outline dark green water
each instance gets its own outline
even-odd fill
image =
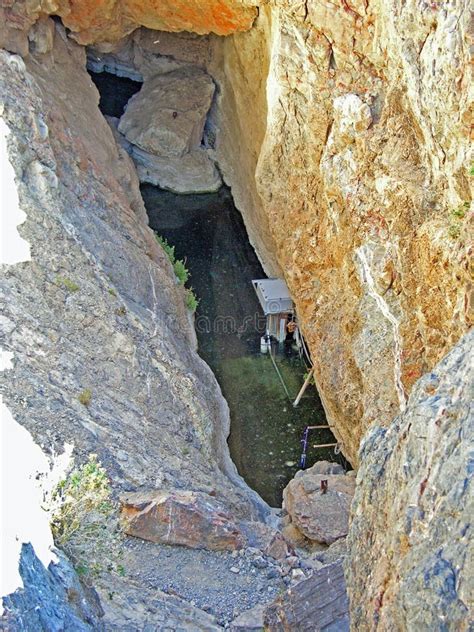
[[[142,192],[152,228],[174,245],[177,257],[185,260],[191,275],[189,282],[201,302],[195,315],[200,354],[214,371],[230,409],[231,419],[230,452],[240,474],[272,507],[281,506],[282,490],[297,471],[301,450],[300,440],[305,426],[326,423],[323,409],[314,386],[309,387],[299,406],[295,409],[289,400],[268,354],[260,354],[260,337],[265,329],[265,320],[251,283],[251,279],[266,278],[249,240],[240,214],[236,209],[229,191],[224,188],[217,194],[193,196],[177,196],[145,184]],[[293,401],[303,382],[307,369],[296,351],[275,347],[276,361]],[[332,449],[316,449],[309,447],[307,467],[320,459],[337,460]],[[310,444],[333,442],[333,436],[329,430],[313,431]]]

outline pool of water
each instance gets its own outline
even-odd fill
[[[301,437],[306,425],[325,425],[325,415],[315,387],[311,385],[296,410],[291,404],[303,383],[307,368],[295,349],[274,347],[273,353],[290,398],[286,392],[268,354],[260,353],[260,338],[265,329],[265,320],[250,280],[266,277],[250,243],[240,214],[236,209],[229,191],[225,187],[215,194],[178,196],[149,185],[143,185],[141,190],[149,216],[151,227],[175,247],[176,257],[184,259],[191,275],[188,285],[192,286],[200,301],[196,314],[196,326],[200,354],[215,373],[229,406],[231,417],[230,452],[240,474],[272,507],[281,506],[282,491],[297,470],[301,451]],[[312,432],[307,467],[320,459],[338,460],[332,449],[314,449],[311,444],[334,442],[331,431],[325,429]]]

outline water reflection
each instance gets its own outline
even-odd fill
[[[151,227],[175,246],[176,257],[184,259],[191,274],[190,284],[200,300],[196,316],[196,325],[200,354],[214,371],[230,408],[231,420],[230,451],[240,473],[250,485],[272,506],[280,506],[282,491],[297,470],[301,451],[300,441],[305,425],[325,424],[325,415],[315,388],[309,388],[297,409],[293,408],[291,399],[295,398],[303,382],[307,370],[297,351],[287,345],[286,350],[274,348],[276,362],[290,397],[286,393],[268,354],[260,353],[260,338],[265,330],[265,319],[251,283],[252,279],[266,277],[250,243],[240,215],[235,208],[229,191],[224,188],[215,194],[192,196],[177,196],[145,184],[142,193],[149,214]],[[333,450],[309,449],[307,465],[323,458],[335,459]],[[311,435],[311,443],[327,443],[333,441],[332,433],[324,429]]]

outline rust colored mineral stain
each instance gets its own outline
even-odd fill
[[[74,32],[77,40],[83,44],[107,41],[112,43],[140,26],[172,32],[187,31],[203,34],[213,33],[225,36],[237,31],[245,31],[250,29],[257,14],[256,8],[249,3],[235,0],[82,0],[70,0],[68,8],[58,12],[62,17],[65,25]]]

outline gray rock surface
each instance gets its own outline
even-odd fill
[[[95,452],[111,479],[114,494],[166,486],[213,493],[231,515],[247,519],[264,517],[270,509],[242,482],[229,458],[226,438],[229,428],[229,412],[214,376],[195,351],[195,335],[188,317],[182,288],[178,285],[168,259],[149,230],[135,172],[127,154],[116,145],[110,129],[97,108],[98,94],[85,70],[85,51],[68,40],[63,29],[56,26],[53,49],[45,54],[32,54],[26,61],[0,50],[1,115],[10,129],[8,157],[15,171],[20,205],[27,217],[18,232],[31,246],[31,261],[7,267],[2,277],[2,347],[14,354],[13,368],[1,373],[3,399],[17,421],[26,428],[45,451],[61,453],[65,442],[73,444],[76,463],[83,462]],[[216,629],[213,618],[190,604],[160,592],[159,585],[151,592],[131,579],[140,563],[133,554],[127,561],[126,578],[105,575],[94,580],[104,608],[106,629],[129,630],[144,629],[160,611],[164,627],[178,627],[181,620],[192,629]]]
[[[265,607],[263,605],[259,605],[243,613],[232,622],[230,626],[231,632],[262,632],[264,625],[264,611]]]
[[[70,562],[62,552],[56,551],[58,563],[51,563],[47,570],[37,557],[31,544],[23,544],[19,565],[23,587],[3,599],[4,614],[0,618],[1,629],[11,632],[21,631],[26,632],[100,632],[104,630],[102,620],[103,612],[97,595],[95,591],[82,585]]]
[[[272,632],[349,632],[348,601],[342,563],[337,562],[317,570],[311,577],[300,582],[291,588],[271,605],[265,609],[264,616],[265,630]]]
[[[288,513],[291,520],[291,524],[309,540],[325,544],[331,544],[338,539],[346,536],[348,531],[350,504],[355,490],[355,481],[353,477],[345,475],[343,468],[339,465],[323,461],[306,470],[300,470],[283,491],[283,507]],[[323,484],[327,484],[327,491],[322,490]]]
[[[176,71],[160,74],[145,81],[140,91],[130,99],[119,124],[119,130],[131,143],[152,154],[167,157],[181,157],[200,147],[203,135],[206,116],[210,108],[215,88],[211,76],[196,67],[188,67]]]
[[[472,408],[474,389],[474,332],[469,332],[434,369],[419,380],[411,393],[406,411],[387,428],[373,427],[361,446],[361,464],[357,478],[358,484],[352,507],[352,517],[348,541],[347,578],[351,604],[351,619],[354,630],[415,630],[419,632],[438,630],[458,632],[470,629],[474,589],[472,559],[472,522],[474,507],[472,456],[474,444],[474,416]]]

